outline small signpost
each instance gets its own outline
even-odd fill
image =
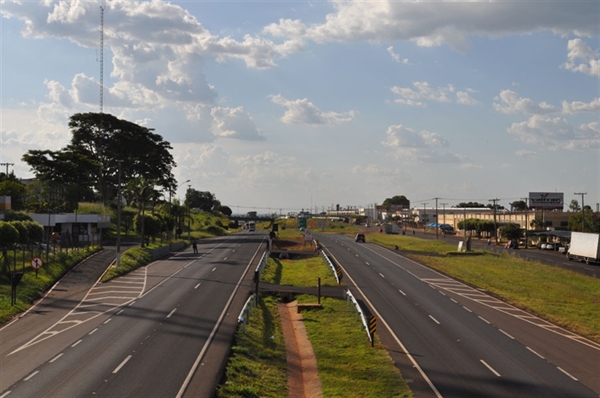
[[[31,266],[36,272],[36,278],[38,275],[38,269],[40,269],[43,265],[43,260],[39,257],[33,257],[31,261]]]

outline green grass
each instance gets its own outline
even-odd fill
[[[317,256],[301,260],[282,260],[269,257],[261,279],[265,282],[276,284],[308,287],[317,285],[318,278],[321,278],[321,285],[333,286],[338,285],[330,269],[324,265],[323,257]]]
[[[355,308],[347,304],[345,300],[322,298],[322,310],[303,311],[304,322],[317,359],[317,365],[325,397],[411,397],[412,394],[394,366],[386,350],[377,341],[373,349],[362,324],[357,318]],[[287,397],[287,373],[284,341],[281,332],[281,322],[277,310],[277,300],[271,296],[261,299],[260,311],[255,309],[245,332],[239,329],[226,372],[226,381],[218,389],[218,397]],[[317,276],[331,284],[335,284],[335,279],[321,257],[293,261],[269,259],[262,280],[273,283],[284,282],[298,286],[314,286]],[[315,303],[316,297],[307,295],[298,296],[298,302]]]
[[[322,310],[313,310],[303,311],[304,323],[315,354],[324,397],[411,397],[412,394],[397,368],[394,367],[386,349],[380,345],[376,334],[375,337],[375,346],[372,347],[361,322],[357,320],[355,308],[344,300],[328,298],[322,298]],[[308,299],[299,296],[299,301],[315,301],[311,295]]]
[[[403,254],[459,280],[486,290],[508,302],[597,342],[600,342],[600,285],[598,279],[567,270],[521,259],[507,254],[498,254],[483,250],[477,250],[478,256],[458,256],[446,255],[451,252],[456,252],[457,246],[440,241],[428,240],[405,236],[377,234],[369,234],[367,240],[389,248],[398,245]]]
[[[101,281],[106,282],[119,276],[124,275],[138,268],[151,262],[152,258],[151,254],[146,249],[139,247],[134,247],[122,252],[120,259],[120,267],[118,268],[114,265],[109,268],[102,277]]]
[[[240,328],[236,333],[235,340],[226,370],[226,381],[217,388],[216,396],[220,398],[239,397],[248,397],[283,398],[287,397],[287,371],[285,347],[277,305],[277,300],[272,297],[264,297],[259,300],[259,304],[253,311],[245,331]]]
[[[77,264],[84,259],[99,249],[98,247],[91,247],[75,250],[71,250],[67,253],[58,251],[50,255],[50,260],[46,263],[45,253],[42,257],[45,262],[44,266],[36,272],[27,264],[23,264],[17,267],[17,271],[25,273],[16,288],[17,296],[16,304],[11,306],[11,285],[7,275],[3,273],[0,277],[0,323],[4,323],[17,314],[24,311],[60,278]]]

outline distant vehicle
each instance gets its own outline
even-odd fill
[[[360,242],[365,243],[365,235],[361,233],[358,233],[355,238],[356,243],[357,242]]]
[[[246,224],[248,225],[248,230],[251,232],[255,231],[255,223],[254,221],[250,221]]]
[[[571,240],[566,256],[568,260],[575,259],[583,261],[587,264],[600,261],[600,234],[594,233],[572,232],[571,235]]]

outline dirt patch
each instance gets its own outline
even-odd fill
[[[298,312],[298,304],[296,300],[290,303],[279,303],[278,309],[282,323],[282,328],[285,342],[288,372],[288,398],[318,398],[323,397],[320,378],[319,379],[316,359],[312,346],[308,339],[303,319],[302,314]]]

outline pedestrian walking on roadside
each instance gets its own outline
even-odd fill
[[[193,241],[192,246],[193,249],[193,253],[197,254],[198,252],[197,245],[196,241]]]

